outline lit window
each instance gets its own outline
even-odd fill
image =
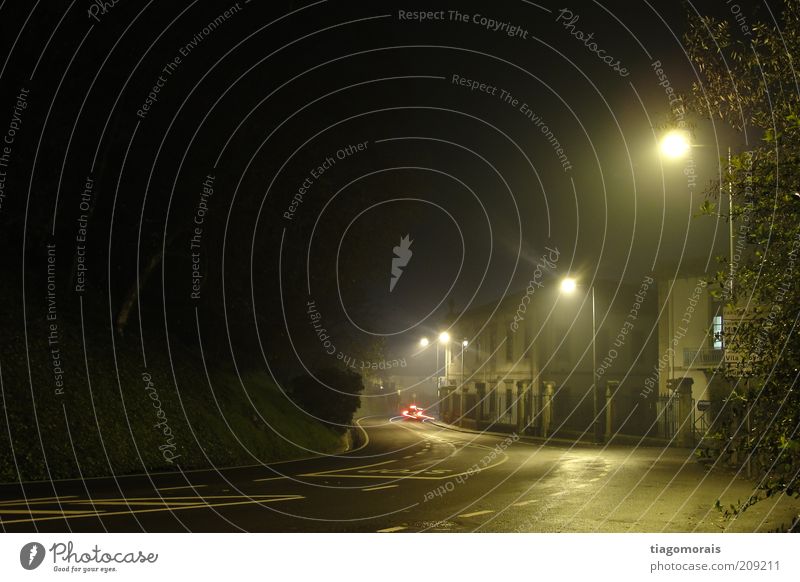
[[[712,329],[713,349],[723,349],[723,320],[721,315],[717,315],[713,317],[712,324]]]

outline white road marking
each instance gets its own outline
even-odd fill
[[[362,489],[362,491],[375,491],[384,489],[400,487],[396,484],[392,484],[394,485],[389,485],[381,486],[366,488]]]
[[[540,500],[537,499],[533,499],[535,500],[529,500],[512,504],[512,506],[519,507],[525,506],[532,503],[536,503]]]
[[[377,530],[377,533],[390,533],[400,531],[406,529],[408,529],[404,526],[397,526],[393,527],[387,528],[381,530]]]
[[[481,510],[483,511],[478,511],[459,515],[458,517],[463,518],[475,517],[476,516],[492,513],[494,513],[494,510]]]
[[[255,482],[261,482],[275,480],[284,479],[289,477],[286,476],[277,476],[273,477],[256,479],[252,480]]]

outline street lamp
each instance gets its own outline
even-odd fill
[[[464,350],[468,347],[469,343],[465,338],[461,343],[461,386],[463,391],[464,375]]]
[[[463,412],[464,390],[464,382],[465,378],[464,373],[464,350],[468,347],[469,343],[467,339],[463,339],[461,343],[461,352],[460,359],[461,371],[460,378],[461,378],[459,390],[460,412],[460,422],[464,423],[463,422],[463,418],[464,410]]]
[[[692,146],[688,133],[684,131],[675,130],[668,133],[661,139],[660,146],[660,151],[665,157],[673,159],[680,159],[686,156]],[[732,194],[732,185],[729,180],[728,189],[729,217],[729,280],[730,291],[732,294],[733,288],[733,280],[735,272],[734,261],[734,245],[735,243],[734,236]],[[731,149],[729,145],[727,152],[728,170],[730,173],[731,167]]]
[[[660,146],[661,153],[666,157],[676,159],[684,157],[689,151],[691,144],[687,132],[675,130],[668,133],[662,138]]]
[[[573,278],[567,277],[562,280],[560,287],[561,287],[561,291],[567,294],[570,294],[574,292],[577,286],[577,282]]]
[[[445,359],[444,364],[444,368],[445,380],[447,383],[449,376],[448,363],[448,352],[450,339],[450,335],[447,331],[443,331],[438,335],[439,344],[443,345],[445,350],[444,357]],[[437,347],[437,358],[438,356],[438,345]],[[438,362],[437,364],[437,374],[438,372]]]
[[[595,444],[600,442],[600,427],[598,419],[599,410],[598,383],[596,353],[596,338],[597,334],[596,321],[595,288],[592,284],[590,288],[592,307],[592,381],[593,403],[593,436]],[[573,278],[567,277],[562,280],[560,287],[561,292],[569,295],[575,292],[577,288],[577,281]]]
[[[436,391],[436,397],[438,401],[439,395],[439,387],[438,376],[439,364],[438,355],[439,357],[438,348],[438,344],[436,347],[436,362],[434,379]],[[427,337],[420,338],[419,344],[422,349],[427,348],[430,343]]]

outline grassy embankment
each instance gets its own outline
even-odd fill
[[[332,452],[340,448],[340,436],[297,410],[266,374],[248,374],[240,381],[234,372],[208,362],[208,376],[196,350],[171,344],[173,368],[164,343],[146,343],[148,383],[143,375],[142,355],[138,341],[116,339],[116,362],[110,330],[87,332],[85,355],[79,321],[58,320],[59,357],[63,374],[63,394],[58,394],[46,321],[29,319],[27,345],[19,317],[6,311],[0,313],[0,370],[3,390],[0,415],[0,482],[96,476],[170,470],[254,464],[311,455],[309,451]]]

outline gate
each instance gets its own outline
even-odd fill
[[[661,438],[672,439],[676,436],[681,428],[682,423],[688,423],[688,429],[685,425],[683,430],[689,430],[694,432],[695,419],[694,410],[694,400],[691,400],[691,407],[689,413],[689,418],[681,418],[680,409],[680,402],[677,392],[672,396],[658,396],[656,399],[656,436]]]

